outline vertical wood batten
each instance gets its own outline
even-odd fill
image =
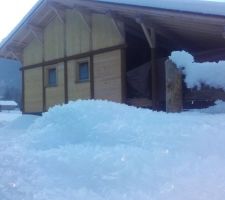
[[[68,88],[68,62],[65,58],[64,63],[64,96],[65,100],[64,98],[64,103],[67,104],[69,100],[68,95],[68,91],[69,93]],[[64,9],[63,14],[64,14],[63,27],[63,32],[64,48],[64,57],[68,56],[67,55],[67,42],[66,38],[67,34],[67,19],[66,14]]]
[[[94,99],[95,98],[94,89],[94,59],[92,54],[90,57],[90,87],[91,95],[91,99]]]
[[[126,50],[127,49],[123,48],[121,50],[121,77],[122,81],[121,85],[122,89],[121,92],[122,90],[122,103],[126,103],[127,90],[126,87]]]
[[[157,55],[156,52],[156,34],[154,29],[152,27],[150,30],[150,35],[152,43],[150,47],[151,49],[151,75],[152,89],[151,87],[152,93],[152,105],[153,109],[158,110],[159,105],[158,104],[158,98],[157,83],[157,79],[158,75],[157,71],[156,60]]]
[[[21,106],[22,113],[25,113],[25,87],[24,74],[24,70],[23,69],[21,70],[22,76],[22,100],[21,98],[22,106],[21,104],[22,108]]]
[[[95,93],[94,86],[95,82],[94,77],[94,58],[93,53],[90,57],[90,87],[91,95],[91,99],[95,99]],[[90,22],[90,49],[92,52],[93,48],[93,18],[92,20],[93,14],[90,14],[91,19]]]
[[[43,97],[42,95],[43,103],[43,112],[46,112],[46,94],[45,79],[45,66],[42,66],[42,89],[43,93],[42,91]]]
[[[43,112],[46,112],[46,94],[45,79],[45,75],[46,77],[45,72],[45,67],[46,66],[42,65],[42,91],[43,89],[42,94],[43,94],[42,96],[43,108]],[[45,44],[44,33],[44,29],[42,32],[42,39],[43,37],[42,44],[42,61],[44,64],[45,60]]]
[[[150,93],[152,93],[152,107],[154,110],[158,110],[159,106],[157,90],[157,79],[158,73],[157,75],[156,60],[156,35],[155,30],[154,28],[150,28],[150,31],[146,26],[144,22],[143,22],[141,18],[137,18],[136,21],[138,23],[139,23],[142,29],[146,39],[150,48],[150,55],[151,61],[150,59],[151,67],[151,71],[150,69],[151,77],[151,81],[152,87],[149,89],[151,89]]]

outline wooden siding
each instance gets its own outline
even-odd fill
[[[90,29],[89,29],[87,24],[85,24],[84,20],[79,13],[74,10],[67,10],[66,13],[66,40],[67,52],[67,56],[69,56],[82,53],[87,52],[91,50],[91,34]],[[85,15],[84,17],[88,18],[89,17]]]
[[[52,20],[45,29],[44,32],[44,47],[45,61],[51,60],[63,57],[64,55],[64,26],[62,22],[57,18],[56,18]]]
[[[113,101],[118,102],[122,102],[122,86],[121,67],[122,63],[121,58],[121,50],[116,50],[111,52],[99,54],[94,56],[94,95],[95,99],[101,99]]]
[[[47,66],[45,70],[45,77],[46,95],[46,110],[47,110],[51,107],[55,105],[64,103],[64,67],[63,63],[58,63],[60,64],[55,65],[57,72],[57,86],[55,87],[48,87],[47,84],[47,71],[49,67],[54,67],[52,66]]]
[[[23,62],[24,66],[40,63],[42,62],[42,58],[43,52],[42,44],[39,40],[35,39],[34,39],[28,44],[29,45],[25,47],[23,51]]]
[[[76,71],[77,73],[76,67],[77,61],[75,60],[68,62],[68,96],[69,100],[86,99],[90,99],[91,97],[90,85],[90,81],[81,83],[76,82]]]
[[[25,98],[24,105],[24,112],[28,113],[41,112],[43,111],[43,102],[42,95],[43,97],[42,73],[42,69],[41,67],[39,68],[32,69],[26,70],[24,72],[24,100]]]
[[[68,100],[87,99],[93,98],[100,99],[106,99],[118,102],[122,102],[121,57],[121,50],[114,50],[113,47],[120,48],[124,43],[123,38],[115,22],[109,16],[98,14],[92,14],[80,13],[73,9],[67,9],[65,15],[65,24],[56,17],[43,29],[43,43],[35,39],[24,49],[23,58],[24,56],[24,66],[30,66],[35,65],[39,67],[33,69],[39,71],[30,73],[31,68],[24,70],[25,76],[25,93],[24,97],[25,107],[25,112],[42,112],[57,104],[62,104]],[[95,76],[89,81],[81,83],[76,82],[76,72],[75,68],[77,60],[76,55],[83,57],[91,58],[90,69],[94,65],[94,72]],[[57,66],[57,87],[48,87],[46,83],[47,68]],[[34,79],[37,86],[27,87]],[[64,64],[62,62],[67,62],[67,71],[64,71]],[[123,29],[123,24],[119,22],[119,27]],[[34,91],[34,87],[38,87],[37,91]],[[50,65],[51,62],[61,64],[54,64]],[[33,77],[36,72],[38,77]],[[41,67],[44,66],[43,73]],[[102,50],[106,53],[101,53]],[[65,85],[66,78],[68,79]],[[106,48],[113,48],[109,50]],[[91,87],[91,80],[93,85]]]
[[[111,18],[105,15],[97,14],[93,14],[92,19],[92,32],[93,50],[104,48],[117,45],[122,44],[124,43],[123,39],[121,36],[119,31],[118,31]],[[123,27],[122,23],[121,25],[120,23],[119,26]]]

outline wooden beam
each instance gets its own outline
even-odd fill
[[[46,88],[45,84],[46,86],[45,79],[45,75],[46,77],[45,70],[45,66],[43,65],[41,66],[42,70],[42,96],[43,106],[42,104],[43,108],[42,106],[42,111],[45,112],[47,111],[46,106]]]
[[[74,8],[84,23],[87,27],[90,33],[91,31],[91,18],[90,13],[85,12],[85,11],[83,11],[79,8],[78,7],[74,7]],[[84,15],[84,12],[86,13]]]
[[[30,24],[29,26],[28,24],[28,28],[35,38],[41,42],[42,44],[43,40],[43,30],[41,28]]]
[[[6,52],[6,58],[13,58],[14,59],[22,62],[22,54],[17,51],[13,49],[9,48],[10,49],[6,49],[7,54]]]
[[[151,89],[152,95],[152,106],[154,110],[158,110],[159,107],[158,102],[158,70],[156,64],[156,56],[157,58],[156,51],[156,38],[155,31],[152,27],[150,31],[151,32],[151,36],[152,44],[153,45],[151,49],[151,81],[152,85]]]
[[[51,9],[55,14],[60,21],[61,23],[65,23],[65,12],[64,8],[63,8],[57,4],[51,4],[53,3],[49,4],[49,6]]]
[[[124,30],[121,25],[122,24],[119,24],[117,19],[116,18],[114,13],[113,15],[113,13],[109,11],[105,14],[111,19],[112,23],[116,29],[120,36],[123,42],[124,40],[125,42],[125,34]]]
[[[91,99],[94,99],[95,97],[94,84],[95,86],[94,77],[94,57],[92,54],[90,57],[90,85]]]
[[[64,96],[65,100],[64,98],[64,103],[67,104],[69,100],[68,95],[69,91],[68,90],[68,63],[65,59],[64,64]]]
[[[157,83],[157,79],[158,75],[156,65],[156,35],[155,30],[152,26],[150,29],[150,32],[149,30],[146,26],[144,22],[143,22],[141,18],[136,18],[136,22],[139,23],[142,29],[150,47],[151,51],[151,56],[150,54],[151,62],[151,81],[152,85],[151,89],[152,97],[152,108],[155,110],[159,109],[158,108],[158,97],[157,88],[158,84]]]
[[[151,36],[153,35],[151,35],[152,33],[152,30],[150,35],[148,28],[146,26],[143,21],[139,18],[136,18],[136,22],[139,24],[140,24],[141,27],[147,40],[150,47],[151,48],[155,48],[155,44],[154,40]]]
[[[183,39],[182,39],[178,36],[172,33],[165,28],[163,28],[158,25],[157,25],[151,21],[147,21],[147,19],[145,22],[145,26],[148,28],[154,28],[154,29],[158,34],[167,39],[176,46],[178,47],[182,47],[181,42],[178,41],[183,41]]]

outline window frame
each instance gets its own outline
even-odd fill
[[[49,66],[51,67],[47,67],[46,70],[46,87],[49,88],[53,88],[58,86],[58,70],[57,66]],[[49,82],[49,74],[50,70],[52,70],[55,69],[56,75],[55,79],[56,77],[56,83],[53,85],[54,84],[50,85]]]
[[[84,58],[86,59],[81,59],[76,61],[75,72],[75,83],[83,83],[90,82],[90,62],[89,58]],[[87,63],[88,65],[88,79],[81,80],[80,77],[80,65],[84,63]]]

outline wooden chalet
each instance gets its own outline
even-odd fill
[[[164,110],[171,102],[166,98],[168,91],[173,93],[174,88],[166,83],[166,71],[172,76],[176,88],[177,80],[181,75],[176,76],[175,72],[165,69],[165,62],[172,51],[177,50],[186,50],[193,54],[198,61],[216,61],[225,58],[225,41],[224,36],[225,16],[220,15],[150,7],[90,0],[40,0],[24,19],[0,45],[0,57],[20,60],[24,66],[21,68],[23,84],[23,113],[41,113],[47,111],[50,106],[66,103],[71,100],[84,99],[103,99],[151,108],[158,110]],[[199,105],[218,98],[225,99],[224,91],[218,91],[210,94],[210,88],[200,92],[187,90],[184,86],[180,93],[173,96],[173,101],[177,98],[182,99],[182,107],[187,108],[193,105]]]

